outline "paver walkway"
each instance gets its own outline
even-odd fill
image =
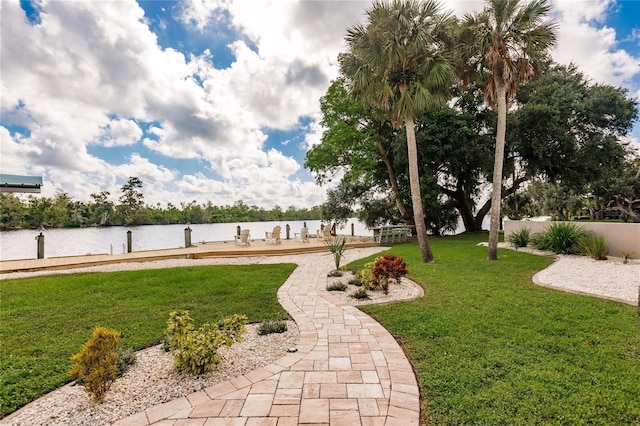
[[[198,425],[326,425],[419,425],[419,388],[410,364],[394,338],[378,323],[355,307],[343,304],[326,292],[327,274],[334,267],[331,254],[288,256],[286,260],[297,263],[298,267],[278,291],[279,301],[295,320],[300,330],[300,337],[297,352],[288,354],[276,362],[242,376],[175,400],[156,406],[117,422],[116,425],[170,425],[175,426]],[[347,250],[345,262],[377,252],[380,248]],[[281,262],[282,258],[265,261]]]

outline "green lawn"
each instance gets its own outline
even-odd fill
[[[122,332],[123,346],[140,349],[160,342],[171,310],[177,308],[189,310],[196,325],[217,320],[235,313],[247,315],[250,322],[261,322],[265,320],[288,319],[288,314],[278,305],[276,292],[295,268],[293,264],[274,265],[218,266],[49,276],[26,279],[0,281],[0,418],[29,402],[69,381],[70,358],[90,338],[94,326],[105,326]]]
[[[390,252],[407,260],[410,278],[422,284],[426,294],[424,298],[402,304],[401,310],[395,305],[362,308],[379,321],[403,344],[418,374],[422,397],[423,423],[437,425],[640,425],[640,344],[636,308],[625,304],[543,288],[530,283],[533,274],[549,265],[551,259],[500,249],[498,261],[486,261],[486,248],[474,246],[487,237],[476,235],[433,239],[436,263],[422,264],[417,244],[404,244],[393,247]],[[350,264],[359,268],[369,259]]]

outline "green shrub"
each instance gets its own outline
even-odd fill
[[[117,354],[118,352],[117,368],[118,366],[118,375],[119,377],[123,375],[128,371],[130,367],[134,365],[136,361],[136,355],[135,351],[131,348],[119,348]]]
[[[336,236],[330,237],[325,239],[325,244],[333,255],[336,269],[340,269],[340,264],[343,254],[346,249],[346,238],[342,236]]]
[[[370,299],[369,295],[366,288],[362,286],[349,295],[351,296],[350,297],[361,300],[362,299]]]
[[[84,385],[85,390],[91,395],[93,403],[99,403],[103,401],[107,391],[118,376],[118,349],[120,342],[120,332],[103,327],[96,327],[93,332],[91,339],[84,344],[82,349],[79,353],[72,356],[73,363],[69,373],[80,384]]]
[[[341,282],[335,282],[326,286],[326,290],[329,291],[344,291],[346,290],[348,286],[345,284]]]
[[[185,336],[193,331],[193,322],[189,315],[188,311],[179,310],[175,310],[170,313],[170,317],[167,323],[167,327],[164,334],[163,345],[164,349],[168,352],[178,348],[178,342],[182,341],[185,337]]]
[[[558,254],[580,254],[579,243],[584,237],[588,235],[584,228],[571,223],[561,223],[553,223],[544,231],[534,235],[531,239],[531,245],[537,249],[542,250],[548,250]]]
[[[337,269],[332,271],[327,274],[328,277],[341,277],[343,276],[343,272],[341,270]]]
[[[348,280],[347,284],[359,287],[363,285],[363,282],[360,273],[357,273],[355,276]]]
[[[277,333],[283,333],[287,331],[287,325],[285,321],[268,321],[261,324],[258,328],[258,335],[265,335]]]
[[[371,262],[365,263],[363,268],[360,274],[360,278],[362,283],[362,287],[366,290],[373,287],[374,283],[374,279],[375,277],[373,272],[375,267],[375,261]]]
[[[580,249],[583,254],[591,257],[596,260],[606,260],[609,250],[604,238],[604,236],[596,235],[588,235],[581,240],[579,244]]]
[[[636,252],[630,251],[632,252],[624,251],[620,254],[623,256],[623,264],[628,264],[628,259]]]
[[[203,324],[199,329],[194,330],[193,321],[190,317],[188,311],[174,310],[170,314],[165,333],[165,340],[174,358],[174,365],[178,370],[196,374],[202,374],[212,370],[222,360],[216,351],[224,344],[229,348],[233,343],[242,341],[242,334],[246,332],[247,317],[243,315],[234,315],[218,322],[215,326],[208,323]]]
[[[508,242],[512,244],[516,248],[526,247],[529,243],[531,238],[530,231],[528,228],[523,228],[511,234],[510,234],[508,238]]]

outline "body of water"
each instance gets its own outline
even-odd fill
[[[176,225],[154,225],[127,227],[101,227],[58,229],[49,229],[44,231],[45,241],[45,257],[53,257],[92,254],[126,253],[127,231],[132,230],[132,251],[138,251],[184,247],[185,242],[184,233],[186,225],[177,223]],[[305,222],[311,235],[320,229],[321,221],[315,219],[311,221],[287,221],[229,223],[189,225],[192,230],[191,241],[195,245],[200,242],[233,241],[238,226],[251,231],[251,237],[255,239],[263,239],[266,232],[271,232],[275,226],[281,226],[281,239],[286,238],[286,225],[290,225],[290,238],[294,239],[294,233],[299,233]],[[40,233],[35,230],[17,230],[0,232],[0,260],[30,259],[37,258],[37,247],[36,236]],[[354,224],[354,233],[358,236],[370,236],[374,234],[363,223],[354,218],[343,228],[338,230],[338,234],[351,234],[351,224]]]

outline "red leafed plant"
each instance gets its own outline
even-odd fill
[[[380,285],[386,294],[388,291],[389,281],[393,280],[397,283],[401,278],[407,274],[406,264],[402,258],[391,254],[386,254],[377,258],[374,265],[373,274],[373,282],[374,286]]]

